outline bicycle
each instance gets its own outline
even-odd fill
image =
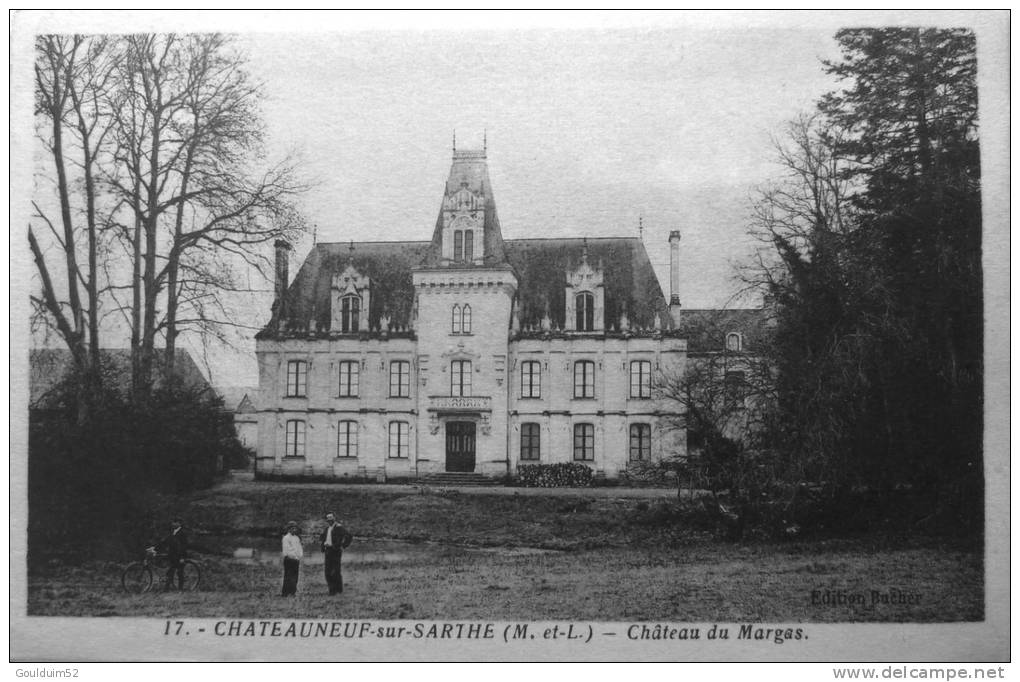
[[[169,589],[174,585],[166,580],[166,574],[170,567],[167,555],[157,552],[154,546],[146,547],[144,558],[140,561],[136,561],[129,564],[124,568],[121,577],[122,588],[127,592],[138,594],[150,591],[154,584],[154,571],[159,576],[159,580]],[[201,580],[201,569],[198,563],[190,559],[182,560],[184,578],[183,587],[184,591],[193,591],[197,589]]]

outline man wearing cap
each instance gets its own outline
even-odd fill
[[[158,549],[166,552],[169,567],[166,576],[166,590],[173,590],[175,574],[177,578],[177,588],[183,592],[184,586],[184,560],[187,555],[188,542],[183,526],[182,521],[178,516],[172,520],[170,533],[156,545]]]
[[[320,542],[325,561],[325,576],[330,596],[343,592],[343,584],[341,570],[342,550],[351,544],[352,536],[345,528],[337,523],[333,512],[329,512],[324,516],[328,527],[320,534]]]
[[[300,538],[298,534],[298,526],[296,522],[292,521],[287,524],[287,531],[282,538],[282,550],[284,573],[282,596],[286,597],[296,595],[300,562],[303,556],[303,550]]]

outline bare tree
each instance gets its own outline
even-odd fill
[[[101,380],[100,363],[100,299],[104,289],[98,262],[103,231],[110,221],[98,198],[97,180],[110,137],[108,97],[114,83],[109,40],[87,39],[80,36],[50,36],[37,37],[35,70],[37,138],[52,163],[55,200],[36,197],[28,235],[41,286],[41,296],[31,298],[40,318],[50,321],[71,352],[76,371],[83,380],[79,418],[84,420],[90,401],[86,398],[95,393]],[[36,225],[42,227],[59,247],[63,262],[58,272],[52,271],[35,230]]]
[[[35,302],[68,344],[81,370],[98,365],[101,299],[108,298],[131,330],[133,394],[144,400],[152,386],[157,340],[165,342],[164,374],[172,378],[177,339],[186,328],[205,332],[237,323],[218,295],[239,288],[232,270],[239,265],[271,271],[266,244],[302,228],[291,201],[305,187],[296,180],[295,162],[266,163],[263,154],[264,133],[259,108],[263,88],[245,69],[244,58],[229,37],[218,34],[168,35],[42,37],[38,42],[37,93],[41,138],[54,159],[60,221],[46,215],[47,201],[37,201],[37,221],[48,228],[65,261],[66,277],[55,278],[33,226],[29,236],[44,291]],[[99,261],[99,253],[115,246],[101,238],[114,235],[123,261],[130,264],[130,275]],[[76,176],[68,177],[72,154]],[[74,136],[73,154],[65,140]],[[80,213],[82,228],[73,222]]]

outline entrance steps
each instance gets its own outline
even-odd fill
[[[481,474],[470,472],[437,472],[428,474],[419,479],[421,483],[432,486],[492,486],[497,484],[496,480]]]

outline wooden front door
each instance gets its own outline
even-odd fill
[[[446,427],[446,472],[473,472],[475,467],[475,438],[476,426],[474,422],[447,422]]]

